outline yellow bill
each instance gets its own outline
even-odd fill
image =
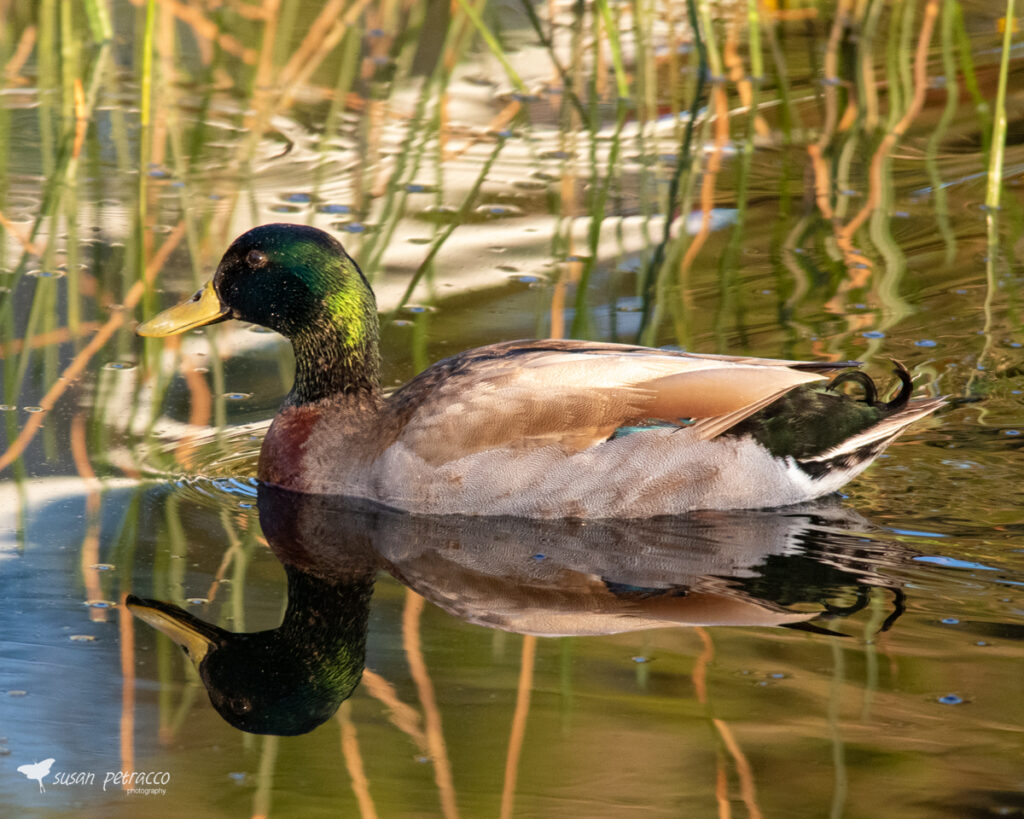
[[[149,337],[162,337],[179,334],[191,329],[221,321],[229,316],[230,309],[221,303],[211,280],[194,294],[190,299],[164,311],[135,328],[138,335]]]
[[[219,645],[217,628],[198,619],[177,607],[160,601],[144,599],[130,594],[126,602],[128,609],[137,617],[163,633],[186,650],[191,660],[198,665],[208,652]]]

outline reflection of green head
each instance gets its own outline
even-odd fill
[[[371,567],[340,580],[327,581],[288,567],[288,605],[280,628],[251,633],[233,633],[204,622],[172,604],[130,596],[127,604],[135,615],[168,635],[184,649],[196,666],[214,707],[232,726],[251,733],[289,735],[304,734],[329,719],[360,681],[365,659],[366,636],[374,573]]]

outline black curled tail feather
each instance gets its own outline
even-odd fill
[[[877,406],[877,389],[873,380],[865,373],[859,370],[850,370],[839,374],[832,379],[827,386],[826,389],[830,391],[836,391],[841,384],[852,381],[860,384],[864,392],[864,403],[873,406]]]
[[[864,372],[857,370],[848,371],[841,373],[831,380],[825,389],[835,392],[842,383],[855,382],[861,386],[864,392],[863,402],[887,413],[895,412],[905,407],[909,401],[913,390],[912,376],[903,363],[893,359],[894,371],[900,382],[900,390],[894,398],[887,402],[879,402],[878,397],[878,391],[875,382]]]
[[[894,359],[891,359],[894,368],[893,372],[897,375],[901,383],[899,393],[891,400],[882,405],[886,411],[891,412],[899,410],[906,406],[910,399],[913,389],[913,381],[910,373],[903,363]]]

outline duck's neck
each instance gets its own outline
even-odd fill
[[[295,382],[285,401],[286,406],[297,406],[334,398],[376,398],[380,390],[380,368],[378,344],[379,328],[375,307],[371,303],[358,318],[340,321],[327,315],[291,337],[296,363]]]

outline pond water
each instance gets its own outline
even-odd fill
[[[1019,296],[1024,278],[1024,45],[1012,31],[999,208],[985,206],[1004,25],[1001,4],[946,0],[774,3],[431,3],[270,1],[196,4],[14,0],[0,5],[0,310],[5,448],[0,455],[0,814],[26,816],[81,815],[308,816],[980,816],[1024,814],[1024,482],[1024,329]],[[236,234],[269,220],[316,224],[340,238],[374,284],[382,314],[385,383],[396,386],[444,355],[503,339],[554,336],[615,340],[766,357],[857,359],[886,384],[895,358],[910,368],[920,394],[949,396],[946,409],[913,427],[839,497],[796,508],[625,522],[419,519],[341,501],[290,497],[258,486],[253,477],[262,434],[291,383],[292,355],[279,336],[232,322],[160,342],[134,336],[136,321],[192,293]],[[129,593],[216,627],[259,637],[224,637],[219,676],[204,682],[181,650],[125,605]],[[285,704],[267,705],[269,681],[290,689]]]

